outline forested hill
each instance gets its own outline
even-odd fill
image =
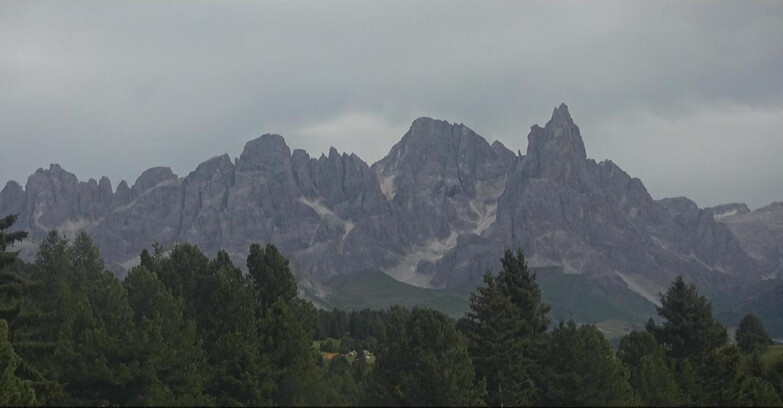
[[[649,321],[646,328],[623,337],[615,351],[595,326],[552,321],[535,274],[531,273],[521,252],[505,251],[496,273],[486,273],[470,298],[469,312],[457,320],[425,307],[356,311],[317,311],[310,302],[297,298],[297,285],[287,260],[274,245],[249,245],[245,274],[223,250],[211,258],[190,243],[165,248],[157,245],[140,253],[140,264],[132,268],[122,282],[106,268],[97,248],[85,232],[71,240],[53,231],[42,241],[32,264],[18,260],[13,248],[27,233],[11,232],[15,216],[0,218],[0,406],[367,406],[566,406],[715,406],[780,406],[783,393],[783,356],[771,347],[762,321],[752,314],[741,319],[735,343],[729,344],[726,328],[714,319],[710,304],[694,286],[677,277],[659,299],[658,317]]]

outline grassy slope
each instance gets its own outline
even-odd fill
[[[753,313],[761,319],[768,333],[773,337],[783,337],[783,298],[783,280],[769,280],[757,283],[734,293],[718,295],[712,301],[716,316],[725,324],[730,327],[736,327],[744,316],[748,313]]]
[[[654,306],[644,298],[626,288],[607,288],[582,275],[566,274],[562,273],[559,268],[543,268],[535,270],[544,301],[552,306],[550,317],[553,322],[570,319],[582,323],[596,323],[608,321],[625,322],[644,322],[650,317],[655,315]]]
[[[632,327],[636,327],[655,313],[652,304],[629,290],[614,290],[610,297],[609,289],[605,288],[581,275],[565,275],[558,269],[540,269],[536,270],[544,301],[552,306],[550,317],[553,323],[562,320],[572,319],[581,323],[593,323],[598,325],[608,337],[616,337],[628,332]],[[347,277],[338,277],[326,284],[331,293],[324,302],[330,307],[336,307],[345,310],[355,310],[364,308],[381,309],[397,304],[407,307],[424,306],[438,310],[454,318],[462,317],[468,309],[470,292],[475,288],[462,288],[439,290],[419,288],[399,282],[381,272],[371,272],[359,276]]]
[[[559,268],[541,268],[535,270],[544,302],[553,306],[549,316],[553,324],[563,320],[572,319],[578,323],[595,323],[608,338],[615,338],[623,335],[634,329],[641,329],[649,317],[656,317],[654,305],[626,288],[607,288],[581,275],[563,274]],[[379,271],[350,277],[340,276],[325,284],[330,295],[318,302],[321,307],[330,308],[335,307],[345,310],[356,310],[364,308],[384,309],[396,304],[407,307],[424,306],[438,310],[454,318],[462,317],[469,308],[469,297],[473,287],[438,290],[419,288],[399,282]],[[740,292],[722,296],[715,294],[711,298],[715,315],[725,324],[730,327],[736,326],[745,313],[755,313],[762,319],[768,332],[774,337],[783,337],[783,315],[778,312],[783,305],[783,281],[765,281]]]
[[[397,281],[379,270],[352,277],[339,276],[326,284],[331,292],[326,301],[330,306],[345,310],[356,310],[364,308],[379,309],[384,309],[396,304],[407,307],[424,306],[440,311],[452,317],[461,317],[468,310],[468,303],[469,291],[450,291],[419,288]]]
[[[769,364],[779,359],[783,358],[783,345],[772,345],[767,348],[766,352],[762,355],[762,362],[765,364]]]

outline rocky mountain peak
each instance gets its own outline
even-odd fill
[[[532,126],[528,138],[527,154],[529,158],[526,173],[528,177],[537,178],[548,178],[560,182],[572,181],[577,180],[585,173],[586,151],[578,126],[574,123],[565,104],[554,109],[552,116],[543,129],[537,125]]]
[[[169,167],[152,167],[141,174],[131,188],[131,198],[135,198],[164,181],[171,180],[176,180],[177,176],[172,171]]]
[[[130,197],[130,188],[125,180],[121,180],[117,187],[115,194],[117,200],[121,202],[127,202]]]
[[[278,134],[265,134],[257,138],[246,143],[244,149],[239,158],[238,165],[238,169],[245,170],[249,169],[262,171],[277,168],[286,167],[286,162],[290,166],[291,152],[283,137]]]
[[[6,214],[12,214],[17,213],[21,210],[25,197],[25,193],[21,185],[15,181],[10,180],[0,192],[0,211],[2,211],[3,216]]]
[[[574,123],[570,115],[567,105],[561,102],[560,106],[555,108],[550,121],[547,125],[551,125],[557,127],[563,127],[575,124]]]
[[[113,193],[113,190],[111,182],[109,178],[105,176],[103,176],[100,180],[98,184],[99,184],[99,189],[101,196],[106,197],[111,197]]]
[[[166,166],[146,170],[130,188],[122,180],[113,195],[109,178],[82,182],[55,164],[30,176],[26,188],[10,181],[0,193],[0,213],[19,213],[19,227],[31,231],[31,240],[40,240],[50,228],[72,233],[84,229],[91,234],[114,271],[123,271],[137,263],[139,251],[154,241],[166,245],[190,241],[211,254],[222,248],[242,260],[250,242],[275,243],[290,260],[300,276],[324,283],[337,274],[356,274],[379,269],[401,281],[424,287],[458,287],[479,282],[485,269],[497,270],[503,248],[523,248],[532,267],[548,267],[582,275],[613,290],[620,288],[653,300],[676,273],[717,288],[732,279],[737,282],[783,275],[779,259],[783,203],[750,212],[742,203],[703,209],[685,197],[653,201],[640,180],[631,177],[611,161],[599,163],[586,159],[584,143],[566,105],[557,106],[545,126],[532,126],[526,156],[512,152],[499,142],[489,143],[465,125],[424,117],[418,118],[385,158],[370,167],[357,156],[332,149],[314,158],[300,148],[292,152],[281,135],[266,134],[249,142],[235,162],[227,155],[212,157],[181,180]]]
[[[23,190],[20,184],[13,180],[9,180],[6,184],[2,191],[3,192],[19,191]]]
[[[573,121],[566,105],[562,104],[554,110],[551,118],[546,124],[544,129],[537,125],[531,126],[531,131],[528,136],[528,155],[536,154],[540,156],[544,156],[550,159],[563,158],[574,160],[586,160],[586,150],[578,127]]]

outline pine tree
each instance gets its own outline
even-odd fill
[[[80,234],[73,244],[53,230],[40,245],[34,268],[34,279],[41,283],[29,293],[29,313],[20,316],[20,330],[16,335],[18,347],[30,367],[27,372],[36,378],[36,387],[40,389],[39,398],[44,404],[89,405],[124,404],[128,394],[127,386],[132,376],[133,357],[129,347],[134,331],[131,311],[124,288],[110,272],[106,271],[97,249],[85,233]]]
[[[198,280],[197,291],[199,308],[196,314],[199,338],[203,339],[203,344],[212,372],[207,388],[208,392],[215,397],[219,405],[269,405],[271,401],[274,384],[268,357],[260,354],[261,340],[258,321],[256,319],[256,294],[249,279],[233,264],[225,251],[219,251],[215,259],[209,262],[206,275]]]
[[[211,403],[211,399],[203,394],[203,386],[207,379],[207,371],[206,358],[197,338],[195,322],[184,317],[184,299],[174,297],[156,275],[140,265],[130,271],[124,283],[134,314],[135,323],[138,328],[137,353],[140,362],[139,373],[134,380],[134,386],[138,391],[135,400],[128,402],[133,405],[202,405]]]
[[[196,318],[200,309],[198,287],[199,283],[207,274],[207,267],[210,259],[194,244],[177,244],[164,256],[163,248],[158,245],[154,247],[154,255],[144,260],[147,264],[151,263],[152,269],[147,269],[157,274],[160,280],[168,289],[174,297],[181,298],[184,302],[185,319],[192,319]]]
[[[5,319],[11,326],[14,320],[20,315],[22,306],[22,298],[25,292],[31,288],[32,283],[20,276],[16,273],[8,270],[8,266],[18,259],[18,252],[8,251],[9,247],[22,240],[27,236],[27,232],[23,231],[5,232],[16,222],[17,215],[10,215],[0,219],[0,319]]]
[[[596,327],[591,325],[577,326],[572,320],[566,324],[562,323],[552,331],[543,362],[541,383],[542,393],[540,403],[546,406],[625,406],[635,403],[631,387],[628,382],[628,373],[616,357],[608,342]]]
[[[683,403],[682,395],[673,372],[668,368],[666,353],[650,333],[634,331],[621,339],[619,345],[618,356],[630,374],[629,382],[642,403],[648,406],[675,406]]]
[[[459,326],[466,335],[478,378],[486,380],[487,400],[488,405],[520,405],[533,401],[536,386],[533,373],[538,371],[536,359],[542,353],[544,335],[549,323],[548,316],[549,306],[541,302],[541,294],[536,281],[536,276],[529,271],[522,252],[513,253],[507,250],[501,260],[502,268],[496,278],[489,273],[484,274],[484,285],[477,288],[470,298],[470,310]]]
[[[0,406],[4,407],[9,406],[34,406],[38,405],[34,390],[30,381],[23,380],[16,375],[16,371],[21,363],[21,358],[15,353],[11,344],[8,338],[9,328],[6,320],[0,319]]]
[[[698,358],[726,344],[727,336],[725,327],[715,320],[712,314],[711,305],[704,296],[699,295],[697,288],[692,284],[686,284],[680,275],[675,280],[665,294],[661,296],[661,306],[656,307],[657,313],[665,320],[660,327],[648,323],[648,329],[668,351],[668,355],[675,359]]]
[[[742,351],[746,353],[763,353],[771,342],[770,337],[766,331],[762,322],[755,314],[747,314],[741,321],[738,329],[735,334],[736,342]]]
[[[258,244],[252,244],[247,259],[247,265],[250,277],[262,301],[261,310],[266,310],[281,297],[285,301],[295,298],[297,292],[297,287],[295,279],[289,267],[289,262],[277,249],[274,245],[270,244],[263,248]]]
[[[380,344],[373,375],[382,392],[380,400],[375,402],[384,405],[391,404],[407,406],[468,406],[483,405],[484,386],[482,381],[477,387],[473,367],[463,335],[455,329],[453,321],[441,313],[429,309],[415,308],[410,313],[400,308],[394,308],[392,312],[392,320],[388,329]]]
[[[31,272],[31,279],[37,283],[24,300],[24,310],[15,324],[14,341],[16,351],[23,359],[25,376],[33,380],[39,402],[43,405],[67,404],[67,397],[61,377],[61,370],[66,364],[66,358],[73,358],[73,347],[71,337],[73,323],[76,318],[72,300],[71,283],[68,272],[71,262],[69,240],[55,231],[51,231],[40,244]]]
[[[18,252],[8,251],[8,248],[27,237],[28,233],[25,231],[20,231],[6,232],[17,221],[17,215],[9,215],[3,218],[0,218],[0,271],[7,265],[15,261],[18,257]]]
[[[276,388],[273,393],[273,399],[277,405],[323,405],[323,379],[315,364],[321,357],[312,347],[315,310],[309,302],[296,298],[286,300],[282,296],[269,306],[261,319],[261,352],[269,361]]]

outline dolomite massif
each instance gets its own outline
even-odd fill
[[[639,179],[630,176],[611,161],[589,160],[579,129],[565,104],[558,106],[544,127],[533,125],[528,135],[527,154],[514,153],[499,142],[490,143],[465,125],[419,117],[385,157],[371,166],[353,154],[339,153],[335,148],[317,158],[300,149],[291,150],[281,135],[267,134],[247,143],[241,155],[233,160],[227,155],[212,157],[181,179],[165,166],[145,170],[131,186],[123,180],[114,190],[109,179],[81,181],[55,163],[30,175],[24,187],[10,180],[0,193],[0,215],[19,213],[17,228],[32,232],[21,253],[29,259],[36,245],[51,228],[71,235],[83,229],[92,236],[111,269],[120,276],[137,263],[140,251],[155,242],[167,246],[177,242],[192,242],[211,255],[222,247],[241,265],[251,242],[274,243],[290,259],[297,275],[317,298],[320,286],[336,276],[349,277],[380,270],[398,280],[419,287],[442,289],[476,286],[487,267],[495,271],[505,248],[522,248],[531,267],[556,267],[568,274],[579,274],[605,287],[629,290],[653,302],[677,274],[708,290],[725,291],[783,277],[783,202],[751,211],[744,203],[702,209],[685,197],[653,199]]]

